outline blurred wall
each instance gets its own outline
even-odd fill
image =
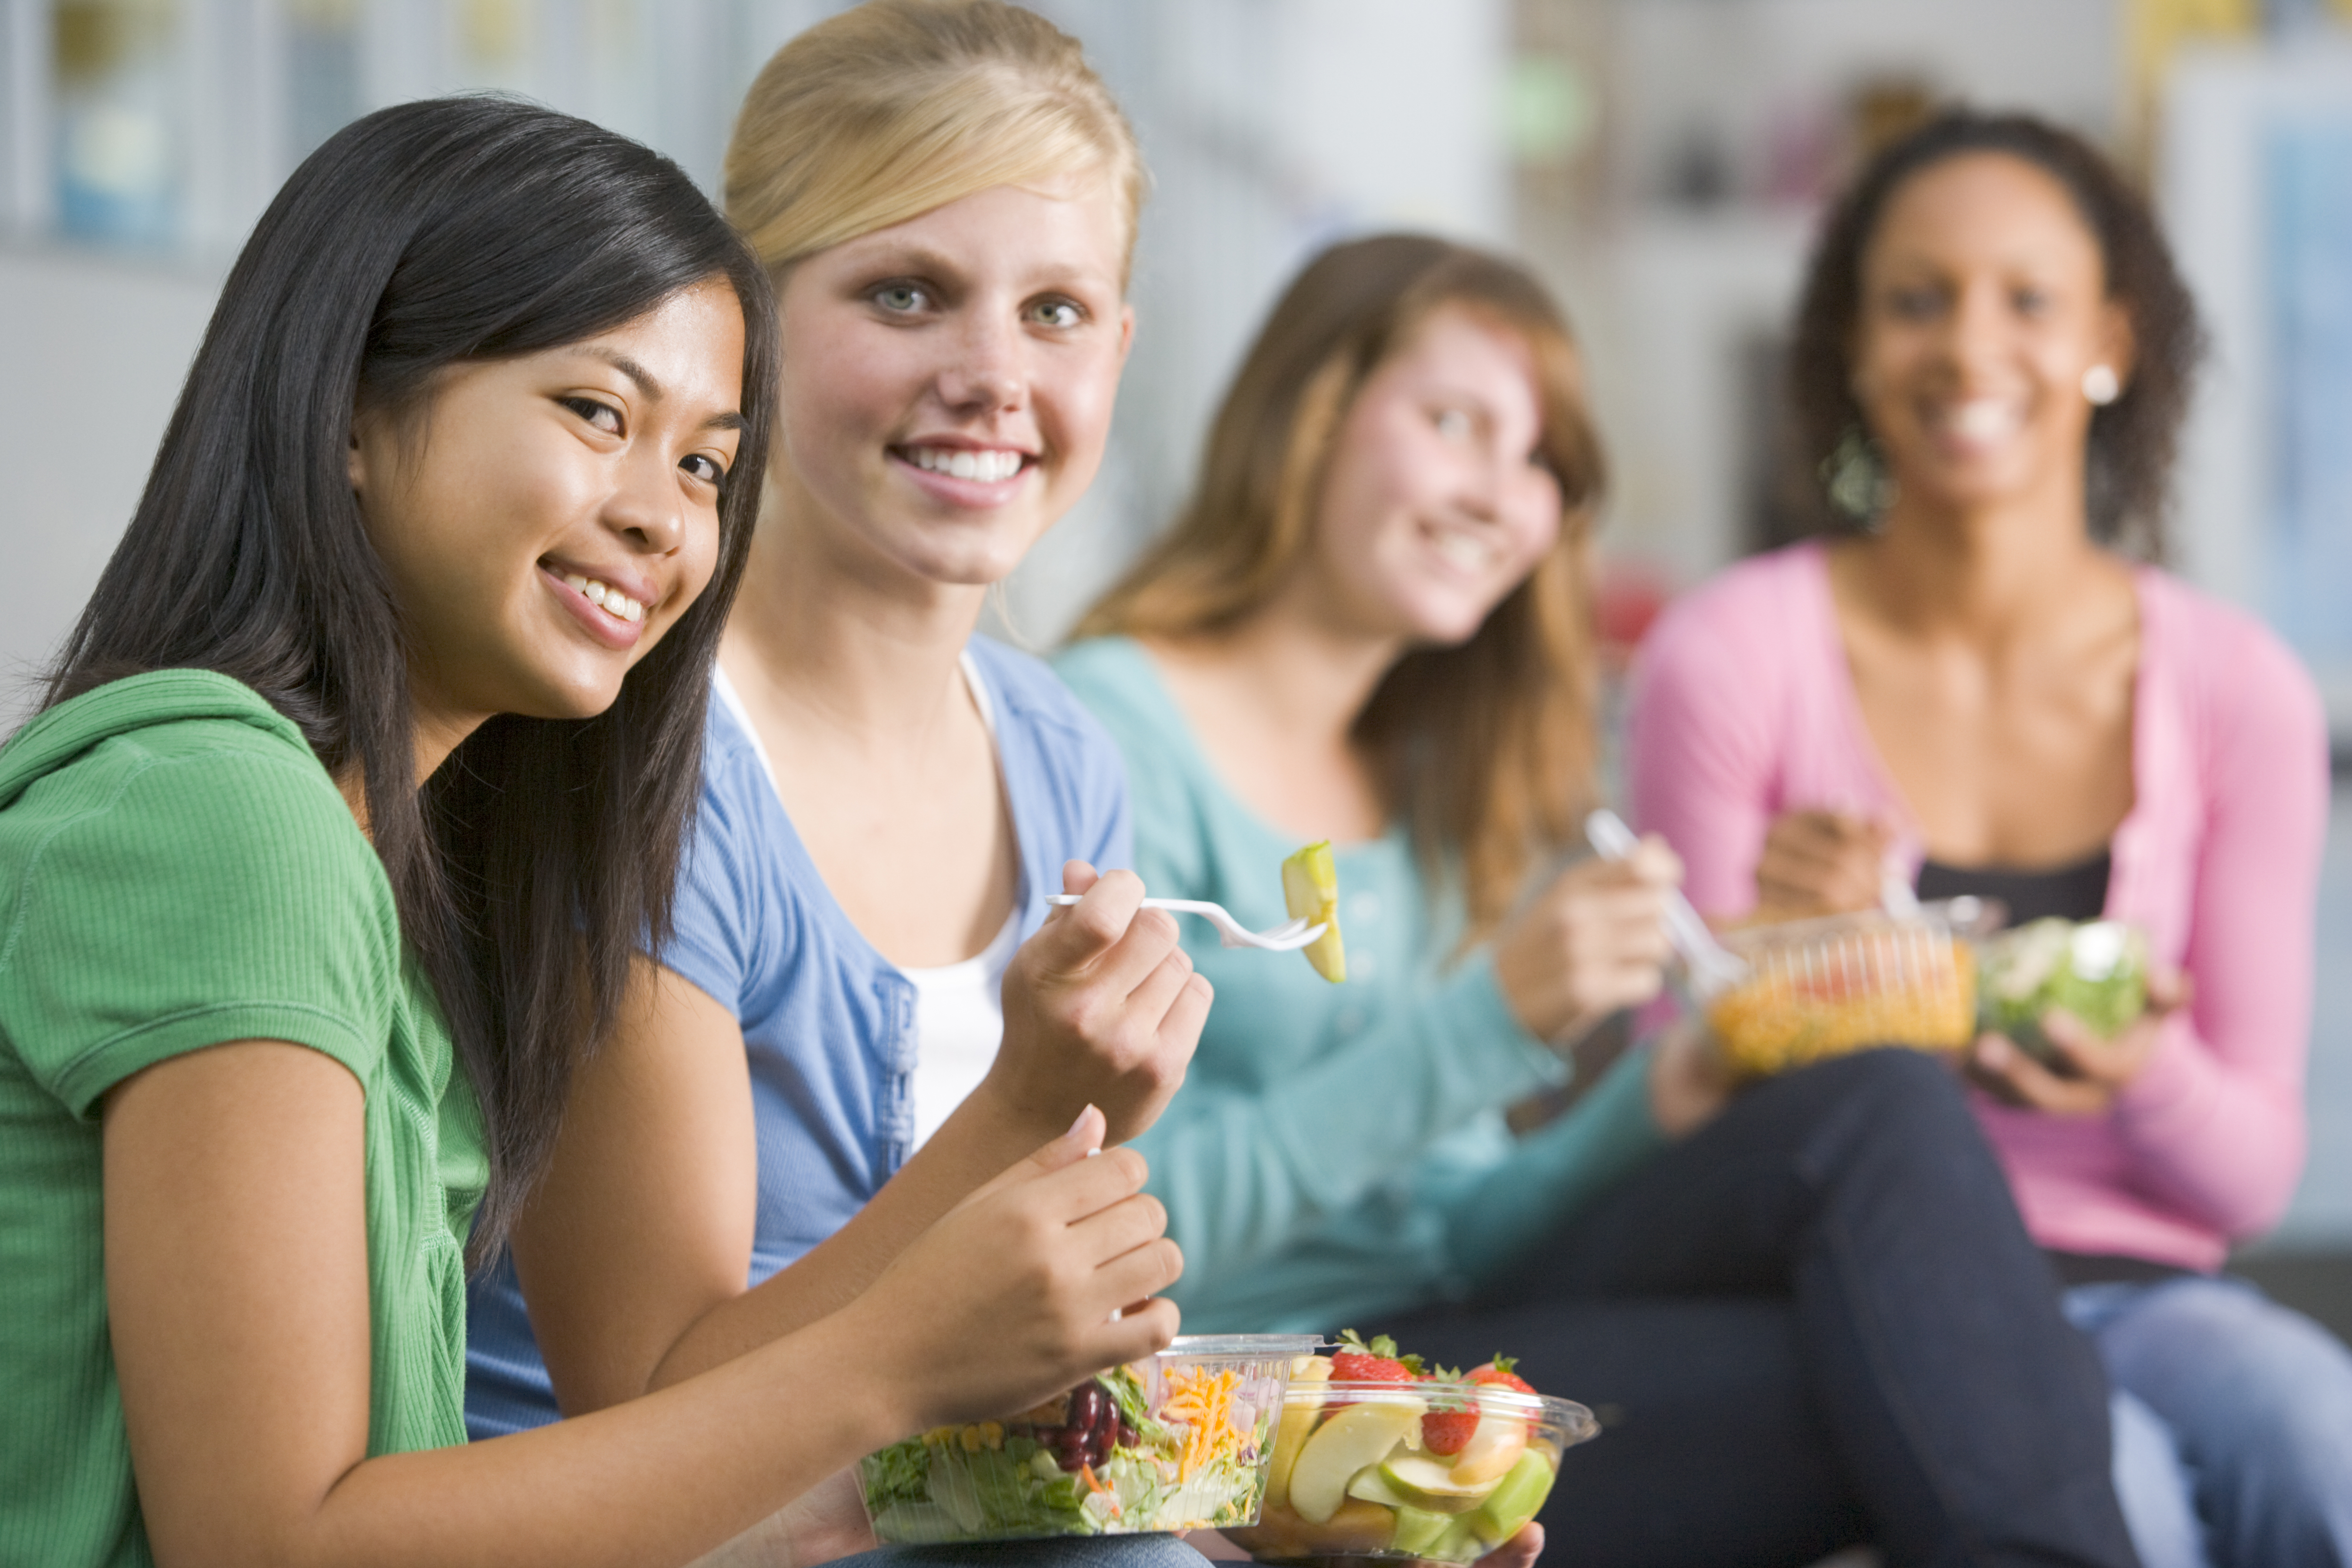
[[[209,314],[215,290],[211,275],[58,250],[0,248],[0,545],[26,590],[0,634],[0,726],[10,726],[30,701],[29,679],[73,622],[135,503],[155,447]]]
[[[226,262],[277,184],[310,146],[366,109],[439,91],[487,88],[523,92],[649,141],[712,188],[740,92],[776,46],[842,5],[837,0],[0,0],[0,347],[10,416],[0,429],[0,546],[37,563],[39,605],[0,632],[0,676],[39,664],[79,607],[131,504]],[[1511,46],[1507,0],[1042,0],[1036,7],[1078,36],[1135,121],[1155,179],[1136,262],[1139,334],[1102,479],[1001,595],[997,629],[1034,644],[1050,643],[1181,497],[1207,412],[1279,285],[1305,256],[1332,237],[1400,224],[1502,242],[1510,229],[1509,178],[1494,110]],[[130,23],[94,36],[87,25],[101,13]],[[0,719],[22,711],[0,685]]]

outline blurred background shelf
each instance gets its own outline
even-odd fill
[[[1419,226],[1521,249],[1557,282],[1585,338],[1594,401],[1617,472],[1605,528],[1607,626],[1630,639],[1663,598],[1790,527],[1777,375],[1785,324],[1822,202],[1864,151],[1948,100],[2032,110],[2085,131],[2147,177],[2214,331],[2215,358],[2189,436],[2174,564],[2268,619],[2298,646],[2328,692],[2340,758],[2352,759],[2352,0],[1037,0],[1037,7],[1079,35],[1134,117],[1156,179],[1135,273],[1140,330],[1109,458],[1092,494],[1017,574],[1001,600],[1000,629],[1045,646],[1179,503],[1210,405],[1280,282],[1329,239],[1377,227]],[[524,92],[661,146],[711,188],[737,101],[766,55],[835,0],[0,0],[0,535],[29,589],[0,638],[0,723],[25,711],[36,671],[79,605],[127,515],[226,262],[268,196],[304,153],[358,113],[423,94],[477,88]],[[2352,792],[2340,790],[2323,896],[2309,1172],[2286,1223],[2248,1266],[2340,1327],[2352,1304]]]

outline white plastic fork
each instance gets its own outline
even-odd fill
[[[1665,917],[1669,937],[1687,966],[1694,989],[1703,996],[1710,996],[1740,983],[1749,975],[1749,964],[1720,942],[1679,889],[1668,889]],[[1640,843],[1629,826],[1613,812],[1602,807],[1589,814],[1585,825],[1587,840],[1601,857],[1616,861],[1630,858]]]
[[[1226,909],[1213,901],[1149,897],[1142,900],[1140,908],[1198,915],[1208,919],[1219,929],[1222,945],[1228,948],[1249,947],[1274,952],[1292,952],[1318,940],[1327,928],[1325,922],[1309,925],[1304,916],[1262,931],[1254,931],[1242,925]],[[1047,904],[1065,908],[1080,902],[1079,895],[1050,894]]]

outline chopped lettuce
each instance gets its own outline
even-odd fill
[[[1979,1027],[2006,1036],[2040,1060],[2052,1060],[2056,1052],[2041,1023],[2045,1013],[2065,1011],[2101,1037],[2112,1038],[2137,1018],[2146,1006],[2148,959],[2146,937],[2134,928],[2117,921],[2075,922],[2048,917],[2000,934],[1981,945],[1979,994]]]

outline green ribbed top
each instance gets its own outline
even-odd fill
[[[0,750],[0,1562],[68,1565],[149,1563],[111,1355],[103,1272],[100,1104],[108,1089],[162,1059],[216,1044],[257,1038],[292,1042],[332,1056],[365,1091],[364,1195],[372,1313],[371,1454],[463,1443],[464,1236],[488,1176],[478,1115],[429,988],[405,962],[389,883],[331,780],[292,725],[240,682],[205,671],[158,671],[114,682],[40,715]]]

